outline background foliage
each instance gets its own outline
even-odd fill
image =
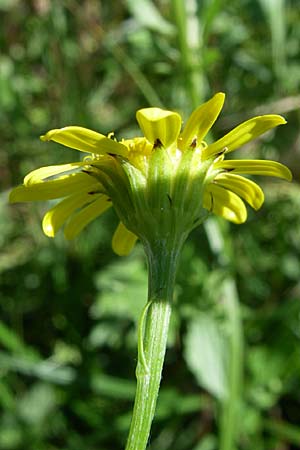
[[[212,133],[217,137],[248,117],[262,113],[283,113],[289,123],[243,149],[243,154],[279,160],[289,165],[295,174],[293,184],[263,180],[266,201],[260,213],[250,213],[246,225],[236,226],[214,220],[194,232],[185,247],[180,266],[167,356],[158,408],[150,443],[151,450],[233,450],[230,439],[236,439],[236,448],[246,450],[290,450],[300,448],[300,261],[299,122],[300,48],[299,5],[294,0],[205,0],[125,0],[118,2],[91,0],[0,0],[1,27],[0,82],[0,163],[2,190],[0,201],[0,303],[0,450],[81,450],[118,449],[123,447],[128,430],[135,387],[134,374],[136,359],[136,321],[146,298],[146,267],[141,247],[126,259],[114,257],[110,247],[110,240],[117,220],[112,212],[94,223],[74,242],[65,242],[61,235],[51,240],[42,235],[40,221],[47,204],[7,206],[7,193],[28,171],[43,165],[76,160],[76,153],[55,144],[40,143],[38,136],[51,128],[77,124],[107,133],[114,129],[118,138],[136,133],[135,110],[145,106],[156,105],[178,110],[186,118],[193,108],[219,90],[227,92],[227,104]]]

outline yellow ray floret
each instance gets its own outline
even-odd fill
[[[97,217],[101,215],[108,209],[112,206],[110,199],[105,195],[101,195],[92,203],[86,206],[78,212],[71,216],[64,229],[64,234],[67,239],[70,240],[74,238],[91,222]]]
[[[284,179],[291,181],[292,175],[290,171],[287,167],[280,163],[274,161],[266,160],[224,160],[214,164],[214,169],[219,169],[236,173],[241,174],[259,175],[272,176]]]
[[[212,184],[206,187],[208,188],[204,191],[203,205],[206,209],[210,210],[214,213],[236,224],[240,224],[246,221],[247,217],[247,211],[245,206],[243,202],[238,195],[220,186]]]
[[[203,152],[205,157],[208,158],[219,153],[225,149],[226,149],[226,153],[233,151],[258,137],[270,129],[282,124],[287,123],[283,117],[276,115],[265,115],[261,116],[255,117],[239,125],[223,137],[207,147]]]
[[[42,226],[44,233],[49,237],[54,237],[57,232],[64,224],[71,215],[78,209],[96,200],[101,194],[97,194],[79,193],[78,194],[74,194],[68,197],[57,204],[46,213],[43,219]]]
[[[20,202],[36,201],[45,200],[49,200],[63,197],[84,191],[86,192],[95,188],[99,189],[100,185],[91,177],[84,173],[78,173],[70,175],[65,175],[59,178],[47,181],[42,181],[38,183],[27,185],[29,186],[22,185],[17,187],[10,193],[10,197],[9,199],[11,203]]]
[[[257,211],[262,205],[264,201],[264,195],[262,189],[254,182],[244,177],[230,173],[222,173],[217,175],[214,181],[216,184],[230,190],[235,193],[247,202],[251,206]]]
[[[160,108],[145,108],[137,111],[136,117],[140,127],[144,135],[151,144],[155,144],[157,140],[161,142],[164,147],[169,147],[170,145],[175,143],[180,132],[181,124],[181,119],[180,115],[174,112],[161,110]]]
[[[41,141],[53,141],[74,149],[85,152],[90,152],[96,154],[102,155],[106,153],[111,153],[126,156],[127,154],[127,149],[124,145],[113,140],[97,132],[78,126],[69,126],[59,129],[53,129],[41,137]]]
[[[225,94],[221,93],[217,93],[214,97],[207,102],[201,105],[192,113],[187,122],[182,133],[181,134],[178,143],[178,147],[182,150],[191,146],[195,137],[196,137],[198,142],[200,143],[209,131],[219,115],[224,103],[225,98]]]
[[[138,239],[136,235],[127,229],[121,221],[115,231],[112,241],[112,247],[115,253],[120,256],[125,256],[129,254],[132,250],[137,240]]]
[[[27,186],[44,181],[45,179],[53,177],[57,175],[65,174],[75,172],[79,170],[77,169],[81,169],[87,164],[81,161],[72,163],[49,166],[42,167],[32,171],[24,177],[24,185]]]

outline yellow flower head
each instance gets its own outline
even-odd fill
[[[52,238],[63,225],[66,238],[71,240],[89,223],[113,205],[121,221],[113,237],[113,249],[120,255],[128,254],[139,237],[144,243],[182,240],[212,212],[235,223],[242,223],[248,218],[244,200],[257,211],[265,200],[261,187],[242,175],[266,175],[291,180],[292,176],[288,168],[277,162],[265,160],[224,160],[226,155],[272,128],[287,122],[279,115],[267,115],[255,117],[243,123],[215,142],[209,145],[203,140],[216,120],[222,108],[226,95],[218,92],[214,97],[193,111],[181,133],[181,117],[177,113],[156,108],[147,108],[137,111],[137,120],[144,136],[117,142],[112,134],[107,137],[94,131],[76,126],[52,130],[40,137],[44,141],[54,141],[88,154],[79,162],[38,168],[26,176],[23,184],[11,191],[10,202],[22,202],[63,198],[45,214],[43,221],[43,231]]]

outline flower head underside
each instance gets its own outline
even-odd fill
[[[291,173],[288,168],[278,162],[266,160],[225,160],[226,155],[272,128],[285,123],[285,119],[277,115],[267,115],[255,117],[241,124],[220,139],[208,145],[204,139],[221,111],[225,97],[223,93],[217,93],[214,97],[196,109],[192,114],[181,133],[181,116],[175,112],[154,108],[147,108],[137,111],[137,121],[143,133],[142,137],[117,141],[113,134],[106,136],[91,130],[76,126],[52,130],[41,137],[42,141],[53,141],[85,153],[83,160],[66,164],[43,167],[31,172],[25,177],[22,185],[12,190],[10,197],[10,202],[19,202],[62,199],[45,214],[43,221],[43,232],[52,238],[63,225],[66,239],[71,239],[78,235],[84,227],[111,207],[115,209],[120,220],[112,241],[113,249],[120,255],[128,254],[139,237],[144,242],[165,238],[179,239],[181,235],[186,235],[212,212],[232,222],[239,224],[247,220],[245,202],[258,211],[264,200],[263,189],[244,175],[265,175],[291,180]]]

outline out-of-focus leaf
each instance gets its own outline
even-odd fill
[[[286,356],[280,352],[273,349],[271,350],[265,347],[260,346],[250,350],[249,352],[248,359],[248,365],[252,375],[250,385],[248,389],[249,391],[249,395],[253,403],[256,404],[259,408],[264,409],[272,407],[277,400],[278,396],[284,387],[282,383],[282,376],[285,370],[285,366]]]
[[[189,368],[192,371],[200,386],[209,391],[214,396],[221,400],[225,398],[227,394],[227,384],[225,362],[225,353],[226,349],[224,340],[216,321],[208,315],[201,314],[189,321],[187,334],[185,340],[185,346],[184,355]]]
[[[54,389],[50,385],[43,383],[37,383],[18,401],[18,412],[23,421],[31,425],[36,426],[41,426],[57,406],[57,402]]]
[[[0,10],[1,10],[5,11],[10,9],[16,6],[20,1],[21,0],[0,0]]]
[[[21,429],[16,420],[8,420],[5,417],[0,426],[0,446],[1,450],[14,450],[21,447],[23,438]]]
[[[137,1],[133,0],[127,0],[127,4],[129,9],[131,13],[137,21],[137,22],[146,27],[154,31],[167,35],[174,34],[175,31],[173,26],[166,20],[163,17],[152,1],[148,0],[141,0]]]
[[[68,384],[73,381],[75,376],[75,370],[69,367],[62,367],[57,364],[50,361],[33,361],[29,359],[24,358],[20,356],[12,356],[3,352],[0,352],[0,367],[8,371],[13,371],[18,372],[25,375],[32,376],[36,377],[40,379],[58,384]]]
[[[91,313],[92,317],[97,318],[108,316],[115,316],[133,320],[137,320],[147,299],[147,273],[142,259],[138,259],[133,256],[132,259],[128,259],[125,264],[123,260],[119,260],[100,272],[96,277],[96,285],[99,291],[96,301],[91,309]]]
[[[157,407],[156,418],[158,420],[163,420],[169,417],[176,415],[180,416],[193,413],[200,412],[204,405],[204,401],[199,394],[190,395],[188,394],[184,394],[175,389],[170,388],[166,388],[161,390]]]
[[[5,408],[10,409],[14,407],[15,401],[14,395],[9,386],[9,384],[4,381],[0,379],[0,405]]]
[[[9,350],[15,353],[22,354],[22,355],[26,354],[35,357],[37,356],[37,354],[34,350],[27,347],[26,347],[17,334],[4,323],[5,322],[0,321],[0,343]]]
[[[286,422],[272,419],[274,420],[267,419],[264,423],[266,429],[271,431],[274,435],[278,435],[281,439],[285,440],[293,444],[295,444],[295,446],[299,446],[300,440],[300,427],[295,425],[290,424]]]
[[[82,360],[82,358],[79,349],[75,347],[73,347],[62,341],[57,341],[55,346],[54,353],[51,359],[51,360],[59,365],[71,364],[78,365]]]
[[[112,323],[104,323],[103,322],[96,324],[92,329],[88,341],[92,349],[98,348],[104,346],[109,346],[114,348],[119,347],[122,342],[123,337],[121,333],[119,328],[114,327]]]
[[[112,398],[131,400],[133,401],[136,387],[136,383],[133,381],[119,378],[110,376],[103,374],[98,374],[93,376],[91,383],[93,391],[99,394],[108,396]]]
[[[197,446],[192,449],[195,450],[215,450],[218,448],[218,444],[217,440],[215,436],[211,434],[208,434],[203,438]]]

